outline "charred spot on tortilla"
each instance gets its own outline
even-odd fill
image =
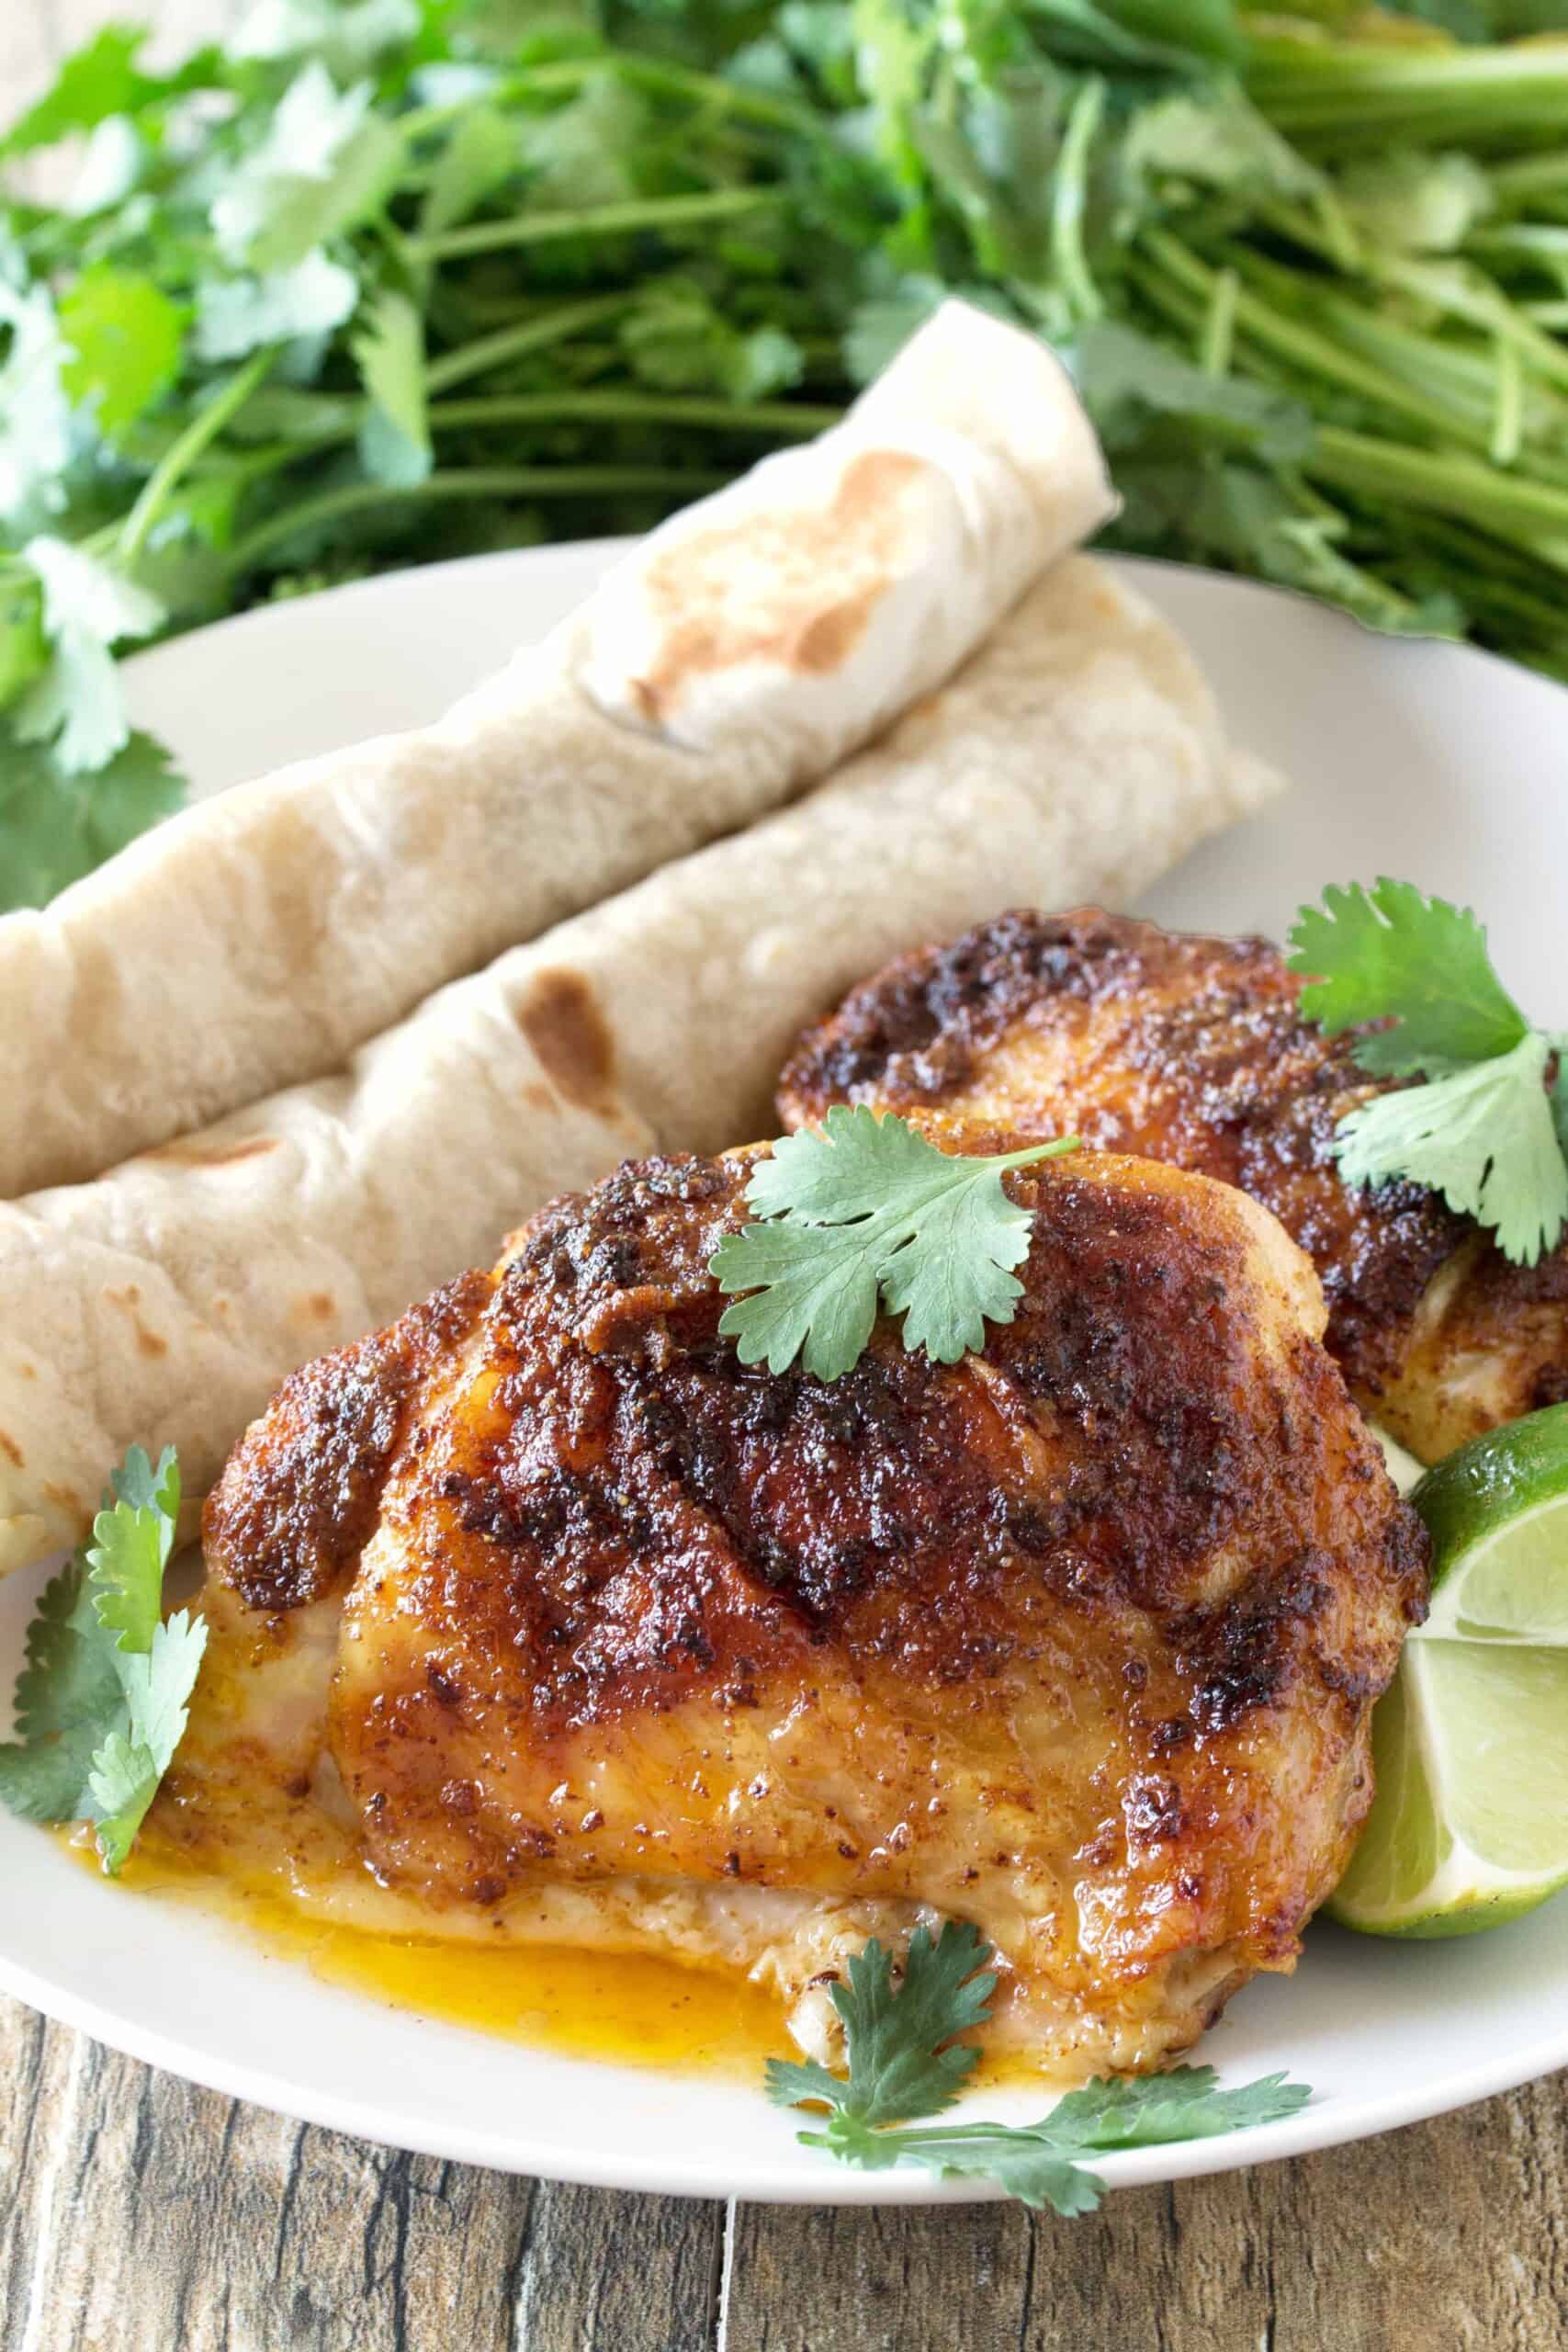
[[[265,1155],[278,1148],[278,1137],[259,1134],[227,1142],[214,1142],[197,1137],[176,1138],[148,1152],[146,1158],[169,1160],[180,1165],[197,1168],[215,1168],[235,1165]]]
[[[615,1096],[615,1066],[614,1043],[592,987],[581,976],[562,967],[540,973],[533,983],[517,1013],[518,1024],[561,1095],[579,1107],[601,1110],[610,1107]]]
[[[149,1360],[160,1359],[169,1352],[168,1342],[143,1322],[140,1311],[142,1302],[141,1286],[130,1282],[120,1289],[106,1286],[103,1295],[107,1304],[122,1310],[131,1317],[134,1327],[135,1344],[140,1353]]]
[[[689,681],[764,659],[803,674],[826,675],[845,667],[883,599],[907,526],[900,507],[903,495],[931,471],[925,460],[900,451],[873,448],[855,457],[844,469],[830,503],[818,512],[747,516],[741,524],[692,537],[649,568],[644,583],[648,603],[662,631],[659,656],[626,688],[639,713],[651,727],[668,724]],[[737,598],[735,563],[737,546],[744,547],[749,565],[769,582],[767,594],[752,604]],[[824,608],[824,583],[842,574],[844,593]]]
[[[844,600],[811,620],[799,637],[794,649],[796,666],[814,674],[826,674],[842,666],[865,631],[880,596],[880,588],[874,585],[863,591],[858,597]]]
[[[0,1450],[10,1461],[15,1468],[22,1471],[26,1466],[25,1458],[19,1446],[4,1430],[0,1430]]]

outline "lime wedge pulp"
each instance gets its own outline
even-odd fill
[[[1426,1475],[1411,1496],[1434,1541],[1433,1600],[1427,1623],[1408,1637],[1396,1681],[1373,1715],[1376,1802],[1348,1870],[1327,1907],[1330,1917],[1363,1932],[1427,1939],[1472,1933],[1523,1915],[1568,1884],[1568,1404],[1538,1412],[1468,1444]]]

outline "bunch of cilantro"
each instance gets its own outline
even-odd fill
[[[128,726],[115,662],[126,650],[258,602],[407,563],[556,537],[638,528],[831,418],[946,291],[958,290],[1045,335],[1074,366],[1127,500],[1115,544],[1225,565],[1329,597],[1381,627],[1460,633],[1568,677],[1562,578],[1568,564],[1568,41],[1510,40],[1551,28],[1544,0],[1424,0],[1418,18],[1356,18],[1332,0],[1251,19],[1230,0],[257,0],[236,39],[158,73],[129,27],[100,33],[0,142],[0,908],[40,902],[179,803],[182,783],[163,749]],[[32,198],[38,165],[75,156],[64,199]]]

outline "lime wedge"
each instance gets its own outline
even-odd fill
[[[1429,1620],[1408,1638],[1395,1682],[1373,1715],[1376,1800],[1359,1845],[1327,1909],[1340,1923],[1367,1933],[1433,1939],[1475,1932],[1527,1913],[1568,1884],[1568,1406],[1554,1406],[1470,1443],[1427,1474],[1410,1497],[1434,1540],[1434,1589]]]

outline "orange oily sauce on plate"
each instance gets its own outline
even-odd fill
[[[544,1944],[479,1945],[378,1933],[310,1919],[272,1891],[201,1871],[154,1834],[143,1834],[118,1883],[139,1895],[191,1905],[242,1929],[269,1955],[306,1965],[318,1979],[406,2011],[535,2048],[616,2064],[719,2074],[761,2084],[767,2057],[795,2054],[781,2001],[739,1976],[657,1958]],[[78,1833],[70,1843],[85,1865],[97,1870],[90,1838]]]
[[[402,2011],[567,2056],[744,2080],[761,2091],[766,2060],[801,2055],[786,2028],[784,2003],[736,1973],[694,1967],[645,1954],[614,1954],[562,1945],[509,1943],[502,1948],[378,1933],[312,1920],[268,1888],[204,1871],[152,1830],[143,1832],[117,1884],[141,1897],[189,1905],[240,1929],[268,1956],[308,1967],[318,1979]],[[1052,2100],[1067,2085],[1047,2083],[1020,2052],[985,2051],[968,2086],[1040,2086]],[[99,1869],[90,1829],[78,1828],[62,1840],[85,1868]]]

